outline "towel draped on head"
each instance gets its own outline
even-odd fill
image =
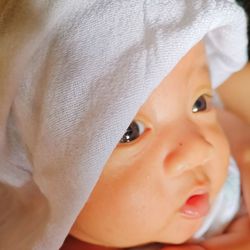
[[[229,75],[243,67],[247,59],[246,17],[242,9],[230,0],[150,0],[141,1],[93,0],[89,1],[73,0],[3,0],[0,4],[0,176],[1,185],[0,218],[4,223],[0,224],[0,249],[25,249],[54,250],[60,247],[99,177],[103,167],[109,156],[138,110],[153,90],[187,52],[200,40],[204,39],[211,75],[212,82],[214,87],[223,82]]]

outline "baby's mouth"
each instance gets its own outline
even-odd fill
[[[198,219],[203,217],[207,215],[210,209],[209,196],[209,194],[208,193],[204,193],[202,194],[196,194],[191,196],[186,200],[185,204],[181,207],[180,212],[181,214],[187,218],[194,219]]]

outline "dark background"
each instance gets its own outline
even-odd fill
[[[250,0],[236,0],[245,10],[248,16],[248,38],[250,38]],[[250,45],[248,45],[248,58],[250,58]]]

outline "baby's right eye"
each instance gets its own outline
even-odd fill
[[[131,123],[122,137],[119,142],[120,143],[128,143],[135,140],[144,132],[145,128],[143,123],[138,121],[133,120]]]

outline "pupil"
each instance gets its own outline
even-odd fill
[[[139,128],[137,124],[133,121],[127,129],[125,133],[122,138],[121,137],[120,143],[123,143],[130,142],[138,138],[139,136]]]
[[[195,104],[193,108],[193,112],[196,112],[206,110],[207,106],[205,98],[203,96],[198,99],[197,100],[195,103]]]

